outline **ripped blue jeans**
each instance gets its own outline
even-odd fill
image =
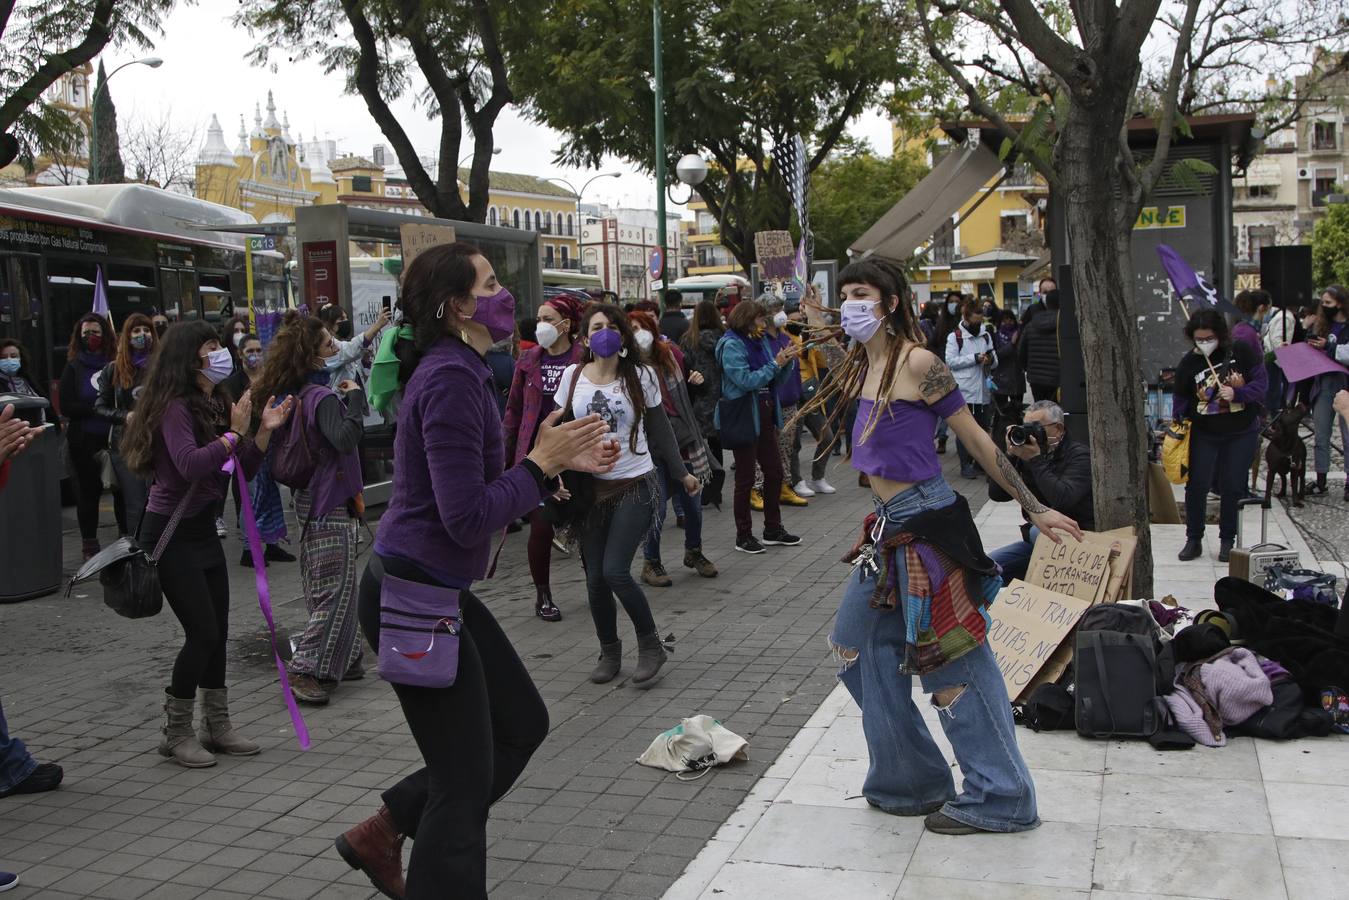
[[[963,775],[963,785],[957,795],[950,767],[928,730],[912,696],[912,677],[900,672],[905,655],[906,633],[902,609],[878,610],[869,605],[876,580],[855,568],[845,588],[830,641],[843,666],[839,677],[861,709],[870,762],[862,793],[871,805],[896,815],[919,815],[939,805],[948,817],[989,832],[1017,832],[1039,826],[1033,781],[1017,745],[1010,702],[993,655],[986,643],[919,679],[924,693],[930,694]],[[909,516],[955,503],[955,493],[940,475],[904,491],[885,504],[877,503],[877,513],[885,520],[884,537],[895,535]],[[899,585],[907,583],[903,553],[897,555]]]

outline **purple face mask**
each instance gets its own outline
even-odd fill
[[[622,336],[616,331],[607,328],[590,336],[589,341],[590,350],[598,357],[603,358],[612,357],[620,351],[622,344]]]
[[[476,310],[471,319],[487,327],[491,340],[495,343],[504,340],[513,334],[515,324],[514,319],[515,299],[508,290],[503,287],[498,293],[487,297],[478,297]]]

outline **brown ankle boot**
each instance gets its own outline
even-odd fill
[[[387,807],[382,806],[377,813],[335,839],[336,850],[352,868],[364,872],[375,887],[387,897],[402,900],[405,893],[405,883],[402,860],[402,848],[405,836],[400,834]]]

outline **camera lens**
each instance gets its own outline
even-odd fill
[[[1023,425],[1014,425],[1009,428],[1007,439],[1009,443],[1018,446],[1025,445],[1028,434],[1027,428]]]

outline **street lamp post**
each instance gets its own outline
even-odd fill
[[[657,186],[657,242],[661,252],[660,290],[667,289],[667,234],[665,188],[666,177],[662,46],[661,11],[660,0],[652,0],[653,22],[654,133],[655,154],[654,171]]]
[[[152,68],[158,68],[163,64],[164,60],[158,57],[148,57],[129,61],[118,66],[105,76],[102,82],[96,86],[94,93],[91,95],[89,156],[88,179],[90,184],[95,183],[97,137],[98,133],[97,124],[97,105],[99,94],[106,90],[106,85],[116,73],[131,65],[145,65]]]
[[[567,179],[555,176],[543,179],[547,181],[558,182],[567,187],[574,195],[577,208],[576,212],[578,223],[583,230],[584,225],[580,223],[581,215],[580,206],[583,193],[586,188],[596,180],[607,177],[618,178],[622,176],[622,172],[607,172],[595,175],[583,183],[579,192]],[[582,255],[580,249],[582,245],[581,240],[582,234],[577,234],[577,263],[579,267]]]

